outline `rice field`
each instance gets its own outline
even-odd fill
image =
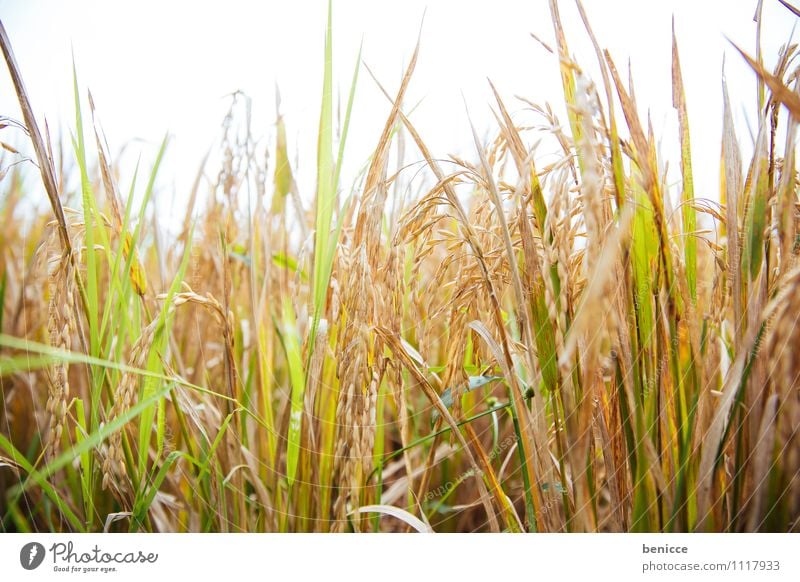
[[[736,126],[725,81],[719,156],[720,191],[714,198],[695,197],[689,131],[692,120],[682,81],[680,46],[672,45],[672,99],[681,134],[679,150],[665,152],[635,96],[635,81],[595,37],[581,3],[576,1],[595,54],[571,54],[556,0],[550,0],[554,46],[546,46],[560,65],[566,120],[531,95],[508,104],[494,91],[495,126],[486,144],[474,129],[474,155],[467,159],[430,151],[405,99],[418,60],[418,45],[395,92],[383,91],[391,108],[373,152],[353,184],[341,176],[355,94],[363,83],[381,83],[362,63],[332,63],[332,10],[328,14],[317,143],[315,192],[299,192],[284,120],[278,114],[274,139],[267,145],[253,137],[243,95],[232,98],[216,165],[202,159],[176,235],[165,236],[154,208],[155,184],[169,141],[166,137],[151,166],[124,173],[109,150],[84,82],[75,75],[75,116],[70,139],[57,140],[32,110],[8,35],[0,27],[0,40],[24,119],[1,118],[0,207],[0,532],[116,532],[800,532],[800,220],[795,146],[800,109],[796,44],[787,43],[777,56],[739,51],[752,70],[758,118],[750,148],[745,128]],[[340,100],[333,98],[333,66],[353,67],[352,82]],[[679,165],[681,180],[675,188],[665,181],[667,164]],[[521,107],[538,121],[530,126],[514,122]],[[558,156],[541,156],[541,140],[556,144]]]

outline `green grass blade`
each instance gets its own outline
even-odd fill
[[[318,138],[317,183],[315,229],[314,273],[313,282],[313,303],[316,320],[322,310],[327,293],[328,281],[326,277],[326,262],[329,252],[331,223],[336,197],[334,179],[333,142],[333,110],[332,77],[332,10],[330,0],[326,32],[322,100]]]
[[[290,300],[287,296],[283,301],[282,318],[282,337],[287,359],[291,384],[291,405],[289,426],[287,442],[287,479],[290,486],[294,483],[300,449],[303,408],[303,400],[305,388],[305,382],[299,334],[297,330],[294,311]]]

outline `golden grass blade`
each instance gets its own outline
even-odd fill
[[[794,6],[790,4],[785,0],[778,0],[780,3],[796,16],[800,18],[800,9],[799,9]]]
[[[506,524],[507,531],[518,533],[524,532],[524,528],[521,521],[508,497],[504,492],[502,487],[486,453],[483,449],[473,428],[468,423],[465,427],[465,431],[469,440],[472,445],[483,468],[483,472],[488,482],[496,500],[500,505]]]
[[[731,44],[739,53],[753,70],[755,71],[759,78],[763,80],[769,88],[772,93],[772,98],[784,105],[795,120],[800,122],[800,96],[785,85],[781,80],[770,73],[760,64],[746,53],[734,43],[729,40]]]

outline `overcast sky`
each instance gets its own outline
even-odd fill
[[[301,152],[301,189],[313,188],[315,146],[321,88],[326,0],[248,2],[237,0],[221,2],[0,0],[0,16],[12,41],[38,117],[46,116],[51,125],[74,126],[70,51],[74,54],[81,86],[90,88],[113,152],[133,138],[141,138],[130,149],[151,158],[166,130],[173,135],[162,180],[163,190],[186,192],[201,156],[219,135],[220,123],[228,105],[227,94],[240,89],[253,98],[255,132],[268,138],[274,134],[275,84],[279,85],[291,150]],[[334,84],[346,95],[359,44],[363,41],[363,59],[390,91],[394,91],[413,50],[424,12],[420,59],[406,103],[422,102],[411,117],[436,156],[474,152],[462,98],[463,92],[475,124],[482,134],[492,123],[487,76],[495,83],[512,111],[523,108],[512,96],[521,95],[539,103],[552,102],[561,113],[562,94],[556,59],[529,36],[531,32],[552,46],[553,35],[547,0],[474,2],[462,0],[334,0]],[[671,105],[671,18],[675,17],[688,103],[698,196],[714,196],[718,185],[721,114],[721,71],[723,54],[727,54],[727,74],[742,141],[750,141],[742,111],[754,112],[755,78],[725,41],[725,35],[753,54],[756,0],[583,0],[601,45],[610,50],[620,68],[630,59],[641,114],[650,109],[656,134],[664,134],[664,154],[677,169],[679,156],[673,146],[676,114]],[[355,104],[344,182],[361,166],[380,134],[390,106],[363,69]],[[788,38],[796,19],[775,0],[764,0],[764,50],[768,65],[773,65],[778,47]],[[561,0],[562,14],[572,55],[592,74],[596,69],[595,57],[571,0]],[[0,78],[0,114],[21,116],[4,66]]]

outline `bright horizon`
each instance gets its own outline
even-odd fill
[[[0,15],[11,39],[38,119],[71,131],[74,126],[71,54],[73,50],[83,99],[90,89],[114,159],[129,141],[123,160],[122,190],[130,183],[132,165],[140,153],[146,166],[166,131],[172,135],[159,181],[162,202],[183,203],[204,153],[216,142],[231,93],[240,90],[252,99],[254,135],[274,144],[275,90],[279,86],[291,155],[298,154],[297,181],[306,200],[314,189],[316,136],[319,115],[326,1],[258,4],[236,1],[216,10],[213,3],[108,3],[86,0],[70,3],[41,0],[22,2],[0,0]],[[362,59],[390,92],[395,91],[422,28],[420,57],[406,100],[406,110],[419,103],[411,116],[435,157],[456,154],[472,160],[475,154],[464,102],[482,139],[494,136],[493,101],[486,78],[490,78],[517,119],[524,106],[515,96],[552,105],[563,126],[566,122],[557,61],[529,33],[554,47],[548,2],[496,2],[488,13],[479,2],[409,0],[401,4],[360,1],[333,2],[334,89],[345,102],[359,45],[363,39]],[[673,184],[678,169],[677,114],[671,103],[671,22],[674,15],[688,105],[697,196],[715,198],[718,190],[723,54],[740,143],[748,150],[754,123],[755,76],[727,42],[725,35],[754,55],[756,1],[652,2],[587,0],[584,4],[600,45],[609,49],[623,75],[630,59],[640,115],[650,113]],[[346,189],[375,146],[390,107],[365,68],[361,67],[341,186]],[[560,2],[571,55],[599,83],[596,59],[573,2]],[[777,1],[764,2],[764,58],[770,68],[780,45],[788,39],[794,21]],[[4,72],[0,111],[17,119],[21,117],[8,74]],[[415,149],[409,148],[406,160],[421,159]],[[217,168],[212,162],[206,173],[213,177]],[[541,149],[536,158],[546,157],[550,150]],[[15,144],[30,146],[16,136]]]

